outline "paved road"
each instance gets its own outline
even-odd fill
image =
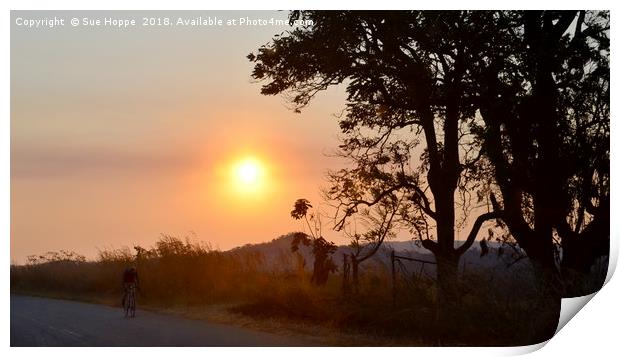
[[[68,301],[15,295],[11,295],[10,346],[302,346],[311,345],[308,341],[288,336],[282,336],[209,322],[185,319],[168,315],[154,313],[138,310],[134,319],[124,319],[121,309],[99,305]]]

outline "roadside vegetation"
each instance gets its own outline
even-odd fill
[[[96,260],[91,261],[78,254],[66,251],[52,252],[39,256],[31,256],[28,264],[11,266],[11,292],[94,302],[120,306],[122,270],[129,265],[137,265],[140,277],[139,306],[160,311],[193,311],[190,315],[209,318],[208,311],[221,307],[234,319],[245,319],[243,324],[286,333],[286,329],[295,329],[302,333],[318,329],[356,336],[353,340],[329,341],[334,344],[403,345],[515,345],[539,342],[541,317],[555,314],[555,310],[546,306],[536,306],[538,292],[534,289],[516,294],[501,294],[517,286],[524,286],[517,274],[512,282],[499,282],[482,273],[470,272],[462,280],[459,314],[452,316],[452,326],[444,326],[437,318],[437,290],[435,282],[427,277],[417,277],[401,283],[397,304],[393,305],[390,272],[379,268],[367,269],[360,273],[359,293],[343,293],[341,272],[331,274],[324,285],[318,286],[312,282],[312,270],[303,267],[297,254],[291,251],[289,256],[281,258],[276,268],[266,264],[261,254],[245,250],[219,251],[204,243],[162,234],[154,246],[102,250]]]

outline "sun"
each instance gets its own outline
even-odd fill
[[[245,161],[240,163],[237,169],[237,175],[240,182],[249,185],[257,183],[259,172],[259,167],[257,163],[252,161]]]
[[[261,187],[265,172],[264,165],[258,160],[254,158],[246,158],[239,161],[234,165],[233,176],[237,188],[243,191],[255,191]]]

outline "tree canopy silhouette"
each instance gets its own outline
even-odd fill
[[[545,271],[556,275],[559,262],[570,294],[589,293],[593,291],[569,291],[576,272],[585,276],[597,258],[608,254],[610,233],[609,160],[609,13],[594,11],[528,11],[524,12],[498,12],[496,17],[498,24],[494,42],[495,49],[481,56],[479,64],[471,68],[478,84],[479,110],[485,124],[475,130],[483,145],[483,152],[493,165],[493,176],[501,202],[495,202],[496,209],[503,212],[501,218],[530,259]],[[560,244],[561,256],[553,247]]]
[[[353,166],[331,174],[332,187],[327,194],[339,205],[337,229],[342,229],[349,218],[364,208],[387,207],[395,211],[399,225],[407,228],[436,256],[439,284],[444,295],[451,292],[456,276],[459,257],[471,246],[482,223],[496,216],[497,212],[485,212],[478,216],[466,244],[455,248],[455,190],[459,190],[459,205],[467,214],[471,205],[470,184],[474,183],[480,156],[475,146],[469,144],[471,122],[479,119],[474,116],[476,105],[467,65],[481,49],[492,45],[490,39],[471,42],[471,38],[486,31],[488,12],[423,12],[419,11],[361,12],[337,12],[305,11],[291,13],[291,19],[301,16],[312,20],[314,25],[298,28],[274,39],[248,58],[255,63],[253,78],[266,81],[261,92],[267,95],[284,93],[289,95],[297,111],[303,108],[316,94],[332,85],[345,84],[348,92],[346,116],[340,119],[340,127],[344,137],[340,153],[351,160]]]
[[[435,255],[438,266],[437,275],[443,301],[450,301],[460,256],[472,245],[484,221],[495,219],[506,227],[542,274],[557,276],[557,263],[567,269],[586,273],[597,258],[607,254],[609,237],[609,12],[586,11],[294,11],[290,20],[301,18],[312,20],[312,25],[297,28],[280,35],[248,56],[254,63],[253,77],[264,82],[261,91],[264,95],[286,94],[298,112],[320,92],[334,85],[347,86],[346,115],[338,119],[343,136],[339,154],[349,159],[352,165],[330,174],[331,187],[326,196],[337,203],[336,229],[344,229],[351,217],[387,208],[395,212],[394,227],[406,228]],[[469,214],[477,215],[463,245],[455,247],[456,229],[462,229]],[[490,201],[487,211],[476,206],[486,200]]]

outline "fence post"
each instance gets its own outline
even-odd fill
[[[422,274],[423,274],[425,266],[425,262],[423,262],[422,261],[421,266],[418,276],[418,279],[421,279],[422,278]]]
[[[395,257],[395,253],[393,249],[391,252],[392,277],[392,293],[393,307],[396,307],[396,284]]]

